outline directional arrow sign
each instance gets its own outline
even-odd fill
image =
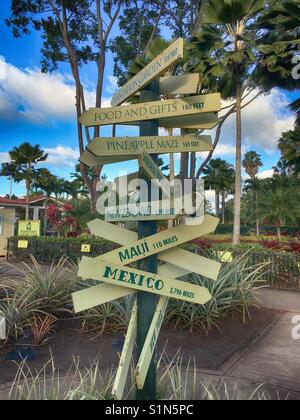
[[[97,157],[124,155],[138,155],[143,152],[147,152],[151,154],[182,153],[180,152],[195,152],[212,151],[212,140],[211,136],[186,135],[186,136],[137,137],[102,138],[95,138],[86,148]]]
[[[101,281],[113,285],[121,286],[139,291],[152,293],[157,295],[170,297],[181,300],[198,304],[205,304],[212,298],[207,288],[186,282],[167,277],[161,276],[155,274],[108,262],[103,261],[99,259],[96,260],[88,257],[83,257],[79,265],[78,275],[84,278],[88,278]]]
[[[163,77],[159,79],[159,94],[164,96],[173,95],[184,95],[195,94],[198,92],[198,88],[200,81],[200,73],[194,73],[192,74],[186,74],[182,75],[174,76]]]
[[[160,119],[168,117],[173,117],[195,115],[220,111],[221,107],[221,97],[219,93],[213,93],[215,94],[210,94],[195,96],[184,98],[150,102],[109,108],[94,108],[84,112],[79,120],[84,126],[98,126],[115,124],[149,120]]]
[[[200,225],[187,226],[189,225],[179,225],[175,227],[140,240],[129,245],[110,252],[105,255],[107,261],[124,264],[126,265],[139,260],[155,254],[160,254],[165,251],[202,236],[214,232],[220,220],[210,215],[205,215],[203,223]]]
[[[138,389],[143,389],[145,381],[148,371],[149,367],[156,345],[161,327],[163,323],[165,314],[168,304],[168,298],[164,297],[160,297],[159,301],[150,326],[144,345],[143,349],[138,362],[136,369],[136,380]]]
[[[183,58],[183,39],[179,38],[149,64],[143,69],[120,89],[113,97],[111,101],[111,106],[116,106],[121,104],[157,77],[168,70],[172,66],[176,64],[179,60]]]
[[[80,162],[87,166],[92,167],[99,166],[112,163],[116,163],[136,159],[136,155],[126,156],[119,156],[97,157],[89,151],[85,150],[81,155],[79,161],[80,159]]]
[[[143,152],[139,157],[139,164],[142,169],[153,183],[164,192],[165,192],[167,197],[171,197],[172,193],[169,181],[167,179],[162,172],[150,155],[149,153],[145,152]]]
[[[175,118],[172,117],[168,118],[160,118],[159,123],[160,127],[169,128],[184,128],[207,129],[212,129],[218,124],[219,120],[217,114],[213,113],[202,114]]]
[[[137,328],[137,304],[136,301],[133,307],[131,316],[127,332],[120,359],[119,364],[114,383],[112,390],[112,397],[118,400],[122,400],[125,386],[134,348],[136,340]]]
[[[221,264],[219,263],[180,248],[176,248],[159,254],[158,256],[160,260],[176,266],[186,270],[186,274],[193,272],[211,279],[216,280],[218,277],[221,266]],[[96,219],[87,224],[93,236],[94,235],[121,245],[127,245],[137,240],[137,233],[109,223],[103,221],[99,219]],[[196,237],[199,237],[214,231],[218,223],[218,219],[210,216],[205,216],[205,221],[207,217],[210,218],[209,224],[212,226],[205,228],[202,226],[201,232],[196,233]],[[181,227],[181,225],[174,228],[170,229],[164,232],[166,233],[172,231],[177,228]],[[110,258],[110,252],[105,257]],[[103,259],[104,255],[98,258]],[[178,277],[173,275],[170,277]],[[191,227],[193,231],[194,226]],[[163,269],[164,265],[160,268]],[[190,226],[184,226],[189,228]]]
[[[6,319],[3,317],[1,311],[0,314],[0,339],[2,340],[6,340],[7,336],[6,335]]]
[[[190,115],[179,117],[175,117],[159,118],[158,122],[160,127],[169,128],[183,128],[206,129],[211,129],[215,127],[219,122],[217,114],[212,112],[208,113],[194,115]],[[136,122],[131,122],[129,123],[122,123],[119,125],[129,125],[136,126],[139,124]]]
[[[159,258],[168,263],[158,267],[158,275],[176,278],[180,278],[192,272],[197,273],[213,280],[217,279],[221,267],[220,263],[211,260],[179,248],[178,248],[159,254]],[[72,295],[73,303],[75,312],[77,313],[91,308],[126,296],[134,292],[126,288],[122,287],[106,285],[100,285],[77,292]],[[99,219],[97,219],[87,224],[92,234],[122,245],[128,244],[137,240],[137,233],[105,222]],[[105,260],[108,254],[98,257],[98,259]]]
[[[135,291],[130,289],[119,286],[113,286],[106,284],[102,284],[97,286],[96,286],[79,291],[72,294],[73,305],[75,313],[79,313],[92,308],[130,295],[135,293]],[[190,271],[176,267],[171,264],[165,264],[158,267],[158,275],[163,276],[174,278],[180,278],[190,273]]]

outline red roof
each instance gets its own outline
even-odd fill
[[[19,205],[23,206],[22,205],[26,206],[27,202],[27,198],[11,199],[6,198],[4,197],[0,197],[0,205]],[[42,200],[46,198],[47,197],[41,196],[33,196],[29,197],[29,203],[31,204]]]

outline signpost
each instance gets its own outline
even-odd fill
[[[156,398],[156,377],[155,356],[157,339],[163,322],[169,299],[173,298],[196,304],[206,304],[212,297],[207,288],[182,280],[183,277],[193,272],[214,280],[218,277],[221,264],[180,248],[179,245],[213,232],[219,222],[217,218],[207,215],[202,219],[195,219],[193,224],[180,224],[170,229],[157,233],[157,220],[176,218],[175,209],[169,208],[161,210],[162,206],[155,206],[149,197],[150,209],[144,210],[140,202],[136,215],[130,208],[106,209],[106,221],[94,220],[88,224],[92,234],[119,244],[119,248],[95,258],[83,257],[79,267],[78,275],[85,279],[89,278],[99,281],[99,285],[72,294],[75,313],[130,295],[136,296],[112,392],[114,398],[122,399],[135,344],[137,348],[137,365],[136,369],[137,399],[150,400]],[[212,141],[210,136],[187,135],[158,137],[158,126],[169,128],[181,128],[212,129],[218,122],[217,112],[221,110],[221,99],[218,93],[179,98],[178,95],[192,95],[197,93],[200,79],[198,74],[160,77],[183,57],[183,39],[178,39],[116,93],[111,100],[112,107],[89,109],[80,118],[80,122],[88,127],[121,124],[140,125],[140,137],[95,138],[81,156],[80,161],[89,167],[138,159],[140,167],[139,176],[145,180],[149,186],[152,180],[157,180],[161,187],[166,179],[157,164],[158,154],[212,151]],[[138,233],[133,232],[107,222],[108,221],[138,220]],[[140,91],[140,103],[133,105],[120,105]],[[178,96],[173,99],[159,100],[159,95]],[[81,253],[90,253],[91,249],[89,245],[83,245]],[[138,261],[138,268],[127,267]],[[158,259],[164,263],[158,266]]]
[[[131,316],[129,323],[127,332],[120,359],[119,364],[114,383],[112,390],[112,395],[115,399],[122,400],[124,390],[126,383],[128,373],[132,359],[133,352],[136,341],[137,329],[137,301],[135,300]]]
[[[197,93],[200,81],[200,73],[195,73],[193,74],[186,74],[182,75],[174,76],[163,77],[159,79],[159,94],[164,96],[177,95],[188,95]]]
[[[144,152],[151,154],[156,154],[179,153],[188,151],[191,152],[197,152],[212,151],[212,138],[208,135],[205,136],[189,135],[184,136],[154,136],[134,137],[100,138],[96,138],[88,145],[87,149],[97,157],[118,156],[139,155]]]
[[[152,100],[148,102],[143,101],[143,103],[131,105],[125,105],[121,107],[103,108],[95,108],[85,111],[80,118],[80,122],[87,127],[96,126],[101,126],[141,121],[154,120],[194,115],[217,112],[221,110],[221,97],[218,92],[213,94],[208,94],[161,101],[156,101]]]
[[[191,283],[162,276],[148,272],[127,267],[113,263],[102,261],[99,259],[95,260],[89,257],[83,257],[79,265],[78,276],[87,278],[107,283],[113,285],[121,285],[126,288],[148,293],[163,296],[171,297],[176,299],[199,304],[205,304],[212,298],[208,289]],[[145,308],[143,308],[143,316],[145,316]],[[151,321],[153,316],[152,313]]]
[[[129,98],[139,91],[144,87],[148,85],[156,78],[167,71],[171,67],[183,58],[183,40],[184,39],[180,38],[177,40],[157,57],[148,65],[129,81],[113,96],[111,103],[112,106],[117,106],[123,103]]]
[[[6,320],[2,313],[0,311],[0,339],[2,340],[6,340],[7,336],[6,338]]]

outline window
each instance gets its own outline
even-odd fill
[[[0,213],[0,235],[3,235],[4,233],[4,218]]]

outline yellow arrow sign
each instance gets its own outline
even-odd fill
[[[138,389],[143,389],[145,381],[148,371],[149,367],[156,345],[161,327],[162,326],[165,314],[168,304],[168,298],[164,297],[160,297],[159,301],[150,326],[146,339],[144,343],[143,349],[138,362],[136,369],[136,381]]]
[[[104,284],[89,288],[73,293],[72,297],[75,314],[92,308],[130,295],[136,292],[130,289],[119,286],[112,286],[108,284]],[[190,271],[177,267],[171,264],[165,264],[158,267],[158,275],[163,276],[174,278],[180,278],[190,273]],[[101,257],[104,259],[104,256]]]
[[[159,95],[188,95],[197,93],[200,81],[200,73],[193,73],[191,74],[186,74],[175,76],[161,77],[159,80]]]
[[[152,154],[179,153],[184,152],[195,152],[212,151],[212,140],[211,136],[205,136],[187,135],[185,136],[165,136],[157,137],[153,136],[145,137],[130,137],[108,138],[95,138],[86,148],[97,157],[124,155],[138,155],[144,152]]]
[[[168,117],[188,116],[220,111],[221,107],[221,97],[219,93],[215,93],[213,94],[209,94],[189,97],[162,101],[156,101],[118,107],[106,108],[94,108],[84,112],[79,120],[84,125],[89,127],[124,123],[148,120],[160,119]]]
[[[209,278],[213,280],[217,279],[222,265],[219,263],[180,248],[175,248],[158,254],[158,258],[163,261],[187,271],[184,275],[193,272]],[[137,241],[137,233],[98,219],[96,219],[87,224],[91,233],[94,235],[121,245],[128,245],[133,242]],[[203,227],[202,233],[197,234],[199,237],[205,235],[205,230]],[[218,219],[210,216],[216,224],[218,223]],[[104,255],[110,259],[110,253]],[[215,229],[211,226],[211,234]],[[189,226],[193,229],[195,226]],[[104,256],[99,257],[103,259]],[[167,274],[165,275],[169,276],[171,275]]]
[[[205,215],[203,223],[200,225],[195,225],[191,226],[187,225],[179,225],[175,227],[148,237],[133,243],[128,246],[123,247],[106,254],[107,260],[116,263],[122,263],[126,265],[139,260],[158,253],[162,253],[165,251],[202,236],[213,232],[216,228],[220,220],[210,215]]]
[[[113,285],[122,286],[127,288],[169,297],[189,302],[200,304],[206,304],[211,298],[209,291],[204,287],[167,277],[163,277],[158,275],[129,267],[124,267],[121,265],[87,257],[83,257],[79,265],[78,277],[87,278],[101,281]]]
[[[136,159],[136,156],[133,155],[129,156],[118,156],[98,157],[93,154],[90,151],[86,150],[81,154],[79,161],[80,159],[80,162],[87,166],[92,167],[102,166],[102,165],[121,162]]]
[[[174,117],[164,118],[159,119],[159,126],[166,128],[183,128],[206,129],[208,130],[214,128],[218,124],[219,120],[217,114],[213,113],[202,114],[173,118]]]
[[[181,59],[183,58],[183,39],[179,38],[142,70],[122,87],[119,91],[114,94],[111,103],[112,106],[116,106],[121,104],[157,77],[162,74],[166,72],[166,70],[177,63]]]
[[[172,117],[162,118],[158,119],[159,125],[160,127],[169,128],[182,128],[205,129],[209,130],[215,127],[219,122],[218,117],[216,113],[203,113],[205,114],[189,115],[178,117]],[[135,121],[130,123],[123,123],[119,125],[129,125],[136,126],[138,125]]]
[[[127,332],[120,359],[119,364],[114,383],[112,390],[112,397],[118,400],[122,400],[125,386],[134,348],[136,340],[137,328],[137,305],[136,301],[133,307],[131,316]]]

